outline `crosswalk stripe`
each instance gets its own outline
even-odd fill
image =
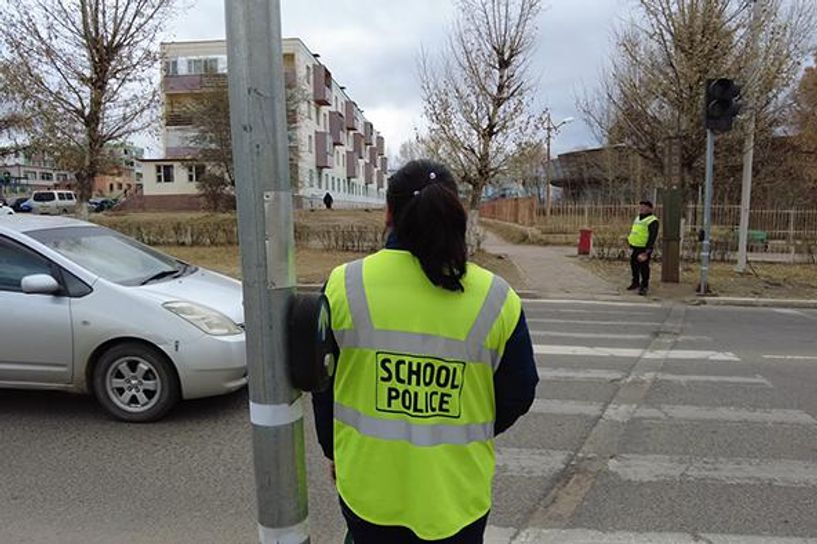
[[[740,358],[733,353],[704,350],[659,350],[651,351],[633,348],[594,347],[571,345],[558,345],[536,344],[534,348],[534,353],[540,355],[560,355],[602,357],[622,357],[651,359],[729,361],[739,362]]]
[[[777,537],[771,536],[706,533],[698,533],[694,534],[665,532],[624,532],[620,531],[606,532],[583,529],[541,529],[532,528],[522,531],[517,538],[511,540],[508,532],[495,534],[505,536],[506,540],[497,539],[489,542],[493,544],[699,544],[703,543],[714,544],[817,544],[817,538]]]
[[[572,454],[566,451],[513,448],[500,447],[496,449],[496,469],[500,475],[532,477],[539,476],[551,476],[563,468]]]
[[[653,327],[661,325],[660,321],[647,322],[645,321],[631,321],[623,319],[613,321],[599,320],[571,320],[556,318],[542,318],[533,317],[525,319],[529,324],[544,323],[580,325],[624,326]]]
[[[612,381],[626,379],[630,381],[653,379],[684,384],[693,383],[717,383],[741,385],[756,385],[771,388],[772,384],[761,376],[729,376],[707,375],[691,375],[660,373],[649,373],[627,377],[627,373],[623,371],[600,369],[578,369],[554,368],[538,366],[537,369],[540,379],[547,380],[592,381]]]
[[[817,486],[817,464],[803,461],[791,460],[770,460],[754,458],[717,458],[681,457],[658,455],[624,454],[608,461],[607,466],[608,470],[625,480],[638,483],[701,481],[717,482],[732,485],[771,485],[785,487],[806,487]]]
[[[661,308],[661,304],[651,303],[625,302],[613,301],[603,301],[571,299],[526,299],[523,304],[561,305],[590,305],[603,306],[626,307],[642,307]]]
[[[542,308],[536,308],[540,311],[547,311],[557,313],[600,315],[625,315],[629,317],[636,316],[655,316],[655,312],[643,312],[627,310],[609,310],[591,309],[557,308],[548,309]]]
[[[530,331],[532,336],[546,336],[571,338],[594,339],[632,340],[644,340],[652,338],[647,334],[618,334],[588,333],[549,331],[534,331]]]
[[[631,404],[612,404],[607,407],[600,403],[571,400],[543,399],[535,399],[531,408],[532,413],[551,415],[588,416],[594,417],[605,413],[606,420],[625,422],[632,418],[650,420],[675,420],[755,423],[772,423],[794,425],[817,425],[817,420],[803,411],[782,409],[747,409],[728,407],[714,407],[683,405],[638,406]]]
[[[762,358],[772,360],[817,360],[817,356],[809,355],[810,356],[800,355],[764,355]]]

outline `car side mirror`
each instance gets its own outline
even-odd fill
[[[45,274],[35,274],[33,275],[25,276],[21,281],[21,287],[23,292],[27,294],[55,294],[61,290],[60,284],[52,276]]]

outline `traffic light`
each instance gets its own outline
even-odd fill
[[[732,79],[720,78],[706,81],[705,106],[705,127],[717,133],[727,132],[732,129],[734,119],[741,110],[741,88]]]

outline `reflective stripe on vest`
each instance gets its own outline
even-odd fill
[[[494,323],[500,314],[509,291],[507,283],[498,276],[494,276],[486,298],[476,320],[465,341],[436,336],[398,331],[377,330],[372,325],[363,282],[363,259],[347,264],[345,278],[347,299],[354,325],[354,329],[335,331],[336,340],[341,348],[361,348],[420,354],[433,354],[440,357],[489,364],[495,372],[501,359],[496,351],[484,347],[485,341]]]
[[[642,219],[637,215],[634,221],[628,238],[628,242],[630,246],[638,248],[646,247],[649,240],[649,225],[658,220],[654,215],[650,215]]]
[[[404,440],[410,442],[413,446],[426,447],[445,445],[462,445],[474,442],[490,440],[494,437],[494,423],[463,425],[416,425],[402,420],[387,420],[368,416],[336,402],[334,406],[334,417],[364,435],[385,440]]]

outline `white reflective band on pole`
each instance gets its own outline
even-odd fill
[[[259,540],[260,544],[303,544],[309,541],[308,521],[306,520],[295,526],[283,528],[270,528],[259,524]]]
[[[264,427],[277,427],[289,425],[303,418],[303,408],[302,397],[299,397],[292,405],[282,404],[278,405],[260,404],[250,401],[250,420],[252,424]]]

